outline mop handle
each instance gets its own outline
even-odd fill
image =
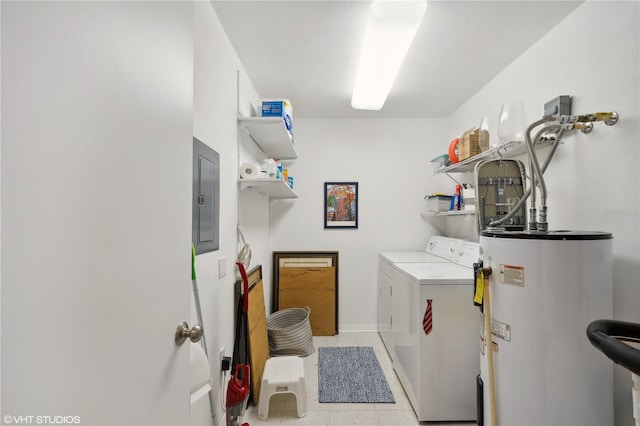
[[[491,316],[489,291],[490,285],[489,286],[490,281],[486,280],[484,287],[484,293],[483,297],[484,305],[484,321],[485,339],[487,355],[488,371],[488,379],[490,412],[491,426],[498,426],[497,419],[495,391],[494,365],[493,358],[493,346],[492,337]],[[489,273],[490,276],[490,270],[488,267]]]
[[[243,263],[241,262],[236,262],[237,267],[238,266],[243,282],[243,310],[244,312],[248,312],[248,295],[249,291],[248,284],[248,279],[246,271]]]

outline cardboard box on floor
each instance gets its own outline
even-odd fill
[[[250,287],[249,292],[249,300],[247,316],[248,320],[249,360],[250,358],[251,395],[253,403],[257,406],[259,401],[260,389],[262,377],[266,362],[269,357],[269,348],[263,285],[261,265],[258,265],[248,273],[248,279]]]

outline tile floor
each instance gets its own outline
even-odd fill
[[[252,426],[291,425],[331,426],[357,425],[378,426],[393,426],[420,425],[408,399],[393,369],[391,361],[378,334],[373,332],[344,332],[336,336],[324,337],[314,336],[315,353],[304,358],[308,400],[308,412],[306,416],[301,418],[297,418],[295,398],[292,394],[286,394],[276,395],[271,398],[269,416],[266,421],[260,420],[257,415],[257,407],[250,403],[243,420]],[[318,403],[318,373],[317,369],[318,361],[317,348],[322,346],[372,346],[374,350],[396,400],[396,404],[342,404]],[[447,423],[448,426],[456,426],[455,424]],[[469,426],[476,423],[465,423]]]

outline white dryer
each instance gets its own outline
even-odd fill
[[[477,352],[480,314],[473,304],[473,263],[479,261],[479,243],[465,242],[451,263],[395,263],[394,267],[401,277],[398,285],[394,285],[394,303],[404,303],[405,316],[394,315],[392,340],[394,354],[393,365],[413,407],[419,421],[476,421],[476,377],[480,368]]]
[[[418,252],[379,252],[378,267],[378,329],[382,340],[391,358],[395,357],[391,340],[392,332],[393,313],[394,309],[392,293],[393,282],[398,279],[398,272],[393,269],[394,263],[448,263],[452,262],[462,246],[463,240],[439,236],[432,236],[427,244],[424,251]],[[397,308],[402,313],[405,309],[401,303]]]

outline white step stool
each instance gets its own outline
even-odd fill
[[[282,356],[267,359],[263,373],[260,391],[258,407],[258,417],[262,420],[267,420],[269,411],[269,402],[272,395],[284,393],[293,393],[296,398],[298,417],[304,417],[307,413],[307,398],[304,368],[304,363],[302,358],[297,356]]]

